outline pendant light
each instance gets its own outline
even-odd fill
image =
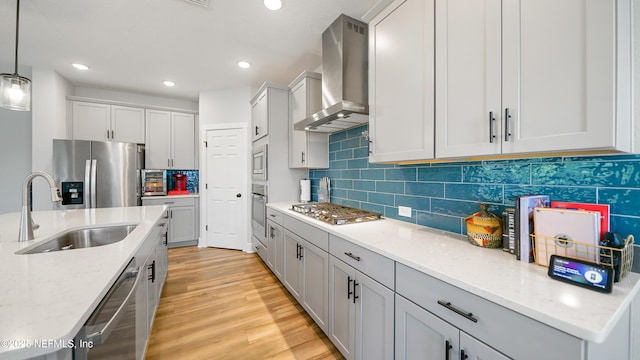
[[[20,76],[18,73],[18,51],[19,29],[19,18],[20,0],[17,0],[16,21],[15,61],[15,72],[12,74],[4,73],[0,74],[0,107],[12,110],[21,111],[30,111],[31,105],[31,82],[28,78]]]

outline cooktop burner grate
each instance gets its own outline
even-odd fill
[[[376,212],[359,209],[331,203],[304,203],[302,204],[296,204],[292,205],[292,210],[313,218],[335,225],[339,225],[378,220],[381,218],[381,214]]]

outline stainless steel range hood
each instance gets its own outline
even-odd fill
[[[322,83],[322,97],[323,109],[309,117],[295,124],[293,129],[309,131],[332,133],[351,128],[368,122],[368,29],[367,24],[342,14],[322,33],[322,64],[323,68]]]

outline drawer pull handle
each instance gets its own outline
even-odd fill
[[[271,218],[272,217],[274,218],[277,216],[274,214],[269,214]]]
[[[344,254],[357,261],[360,261],[360,257],[358,256],[353,255],[351,252],[345,252]]]
[[[452,302],[448,302],[439,300],[436,302],[441,305],[450,310],[462,316],[475,323],[477,323],[478,319],[474,318],[472,313],[470,312],[466,312],[462,310],[457,308],[450,303]]]

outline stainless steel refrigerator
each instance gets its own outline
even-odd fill
[[[61,190],[63,200],[57,204],[57,209],[102,208],[113,207],[136,206],[141,205],[140,190],[141,183],[140,178],[141,169],[144,168],[144,146],[132,143],[53,139],[53,176]]]

